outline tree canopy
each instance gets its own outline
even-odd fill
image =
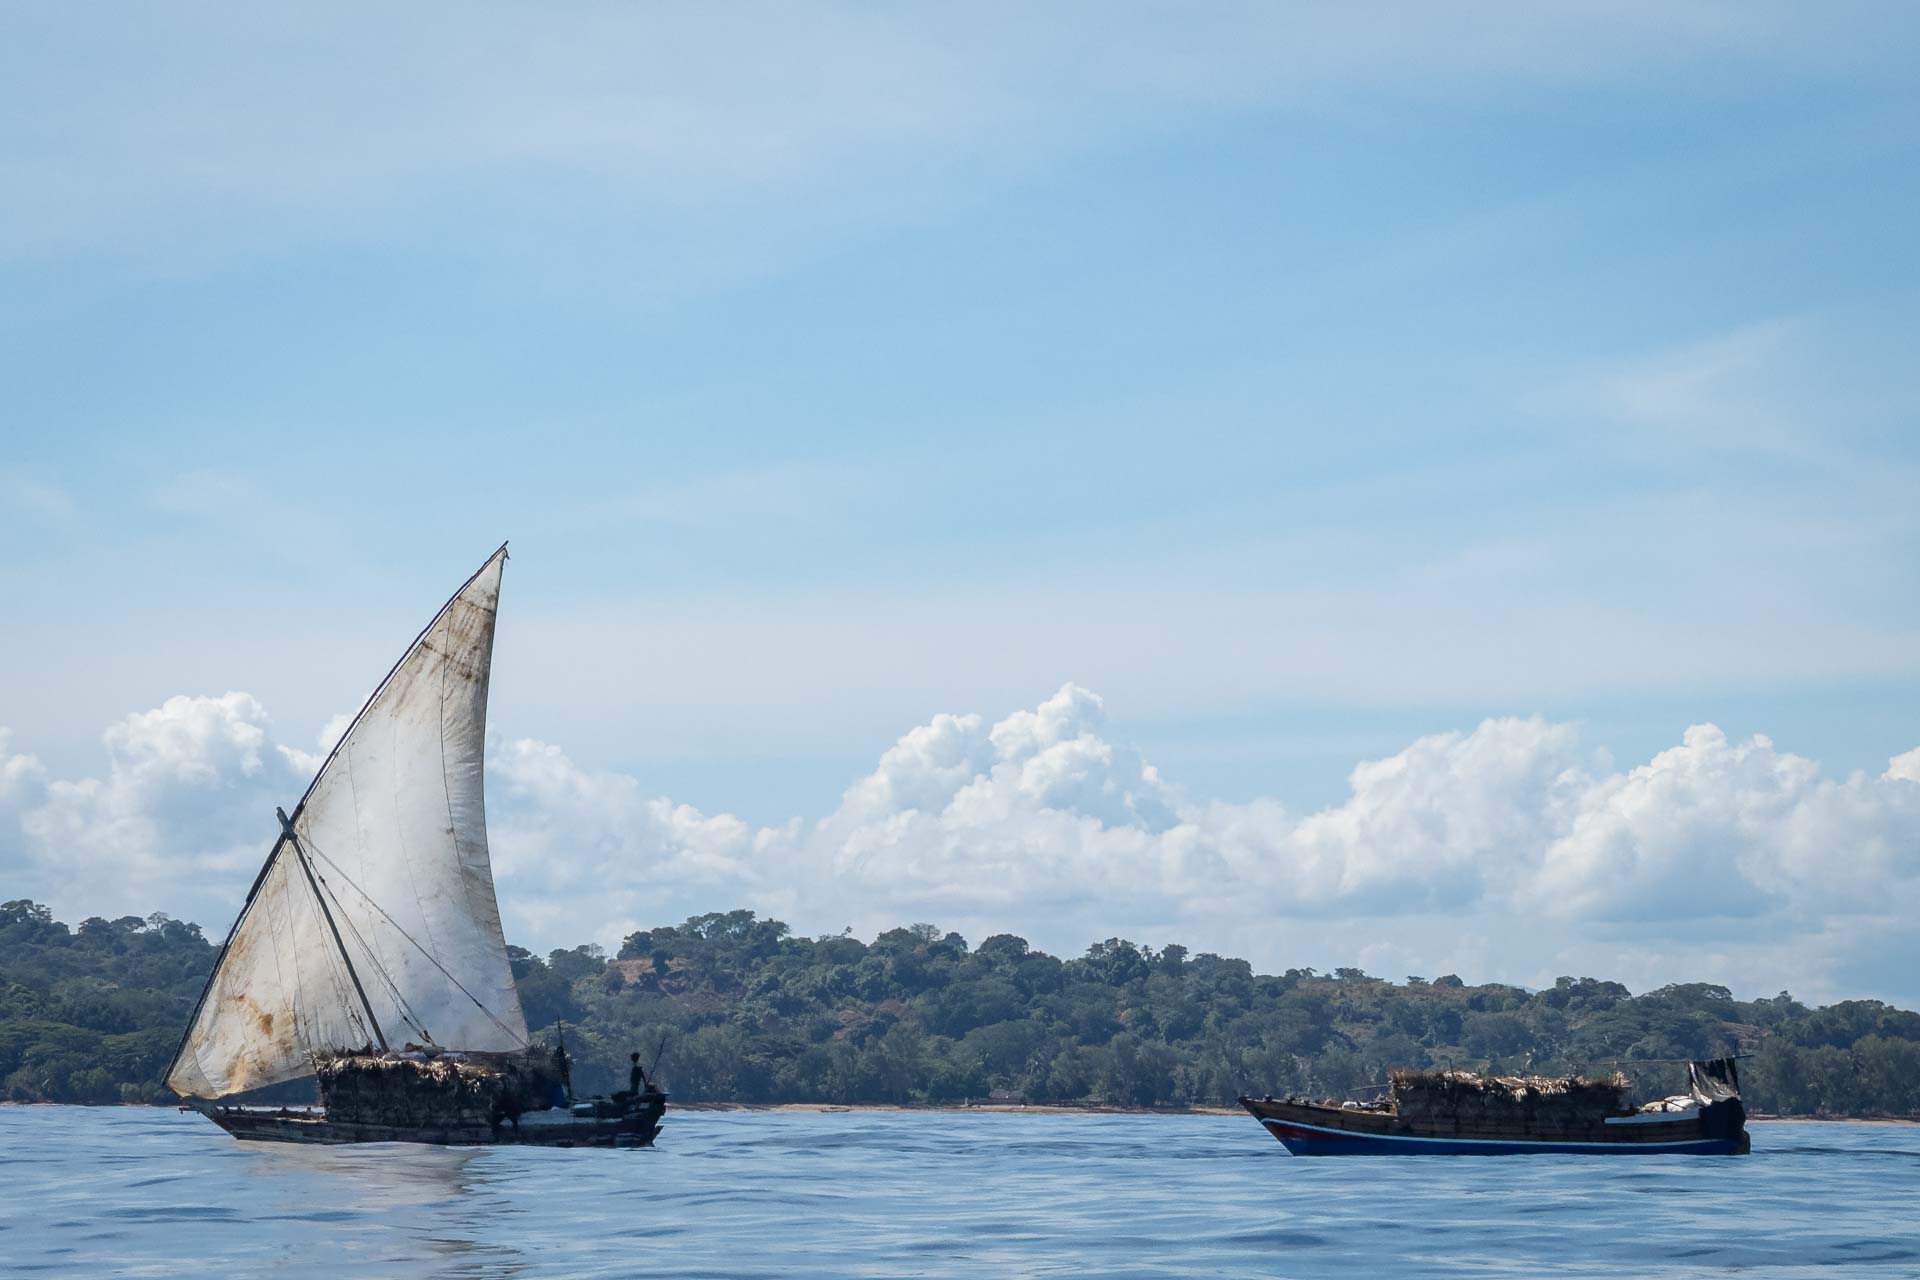
[[[1066,960],[1002,933],[972,946],[960,935],[918,922],[864,942],[851,936],[796,937],[785,924],[736,909],[631,933],[612,958],[591,944],[538,955],[514,946],[511,962],[530,1027],[549,1041],[563,1031],[583,1090],[622,1088],[628,1052],[659,1057],[660,1078],[681,1101],[945,1103],[1010,1095],[1037,1102],[1170,1106],[1228,1103],[1241,1092],[1345,1097],[1378,1086],[1395,1064],[1556,1073],[1625,1069],[1643,1098],[1680,1089],[1679,1059],[1740,1052],[1748,1105],[1757,1111],[1844,1116],[1920,1114],[1920,1015],[1869,1000],[1812,1008],[1787,995],[1742,1002],[1718,984],[1675,984],[1636,996],[1618,982],[1567,975],[1541,991],[1496,983],[1469,985],[1456,975],[1388,981],[1351,968],[1258,975],[1245,960],[1109,938]],[[36,903],[0,904],[0,1097],[18,1101],[160,1101],[169,1098],[159,1079],[216,952],[198,927],[162,917],[87,920],[71,930]]]

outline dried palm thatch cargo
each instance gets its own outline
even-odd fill
[[[636,1146],[652,1143],[667,1101],[634,1060],[628,1089],[609,1098],[572,1102],[563,1051],[531,1043],[507,954],[491,870],[484,806],[484,740],[496,617],[506,554],[504,545],[440,608],[355,715],[290,814],[279,813],[279,831],[229,933],[165,1076],[170,1088],[237,1138],[314,1143],[377,1141]],[[233,1096],[317,1073],[325,1109],[318,1112],[236,1106]]]
[[[1396,1069],[1389,1074],[1387,1099],[1365,1103],[1241,1097],[1239,1102],[1294,1154],[1514,1154],[1551,1152],[1633,1154],[1744,1154],[1750,1147],[1733,1059],[1688,1063],[1690,1090],[1685,1099],[1666,1099],[1636,1110],[1628,1105],[1629,1079],[1619,1074],[1601,1078],[1485,1075],[1467,1072]]]
[[[1630,1081],[1619,1072],[1605,1078],[1484,1075],[1454,1070],[1420,1071],[1399,1067],[1388,1074],[1394,1113],[1409,1121],[1454,1119],[1493,1122],[1519,1115],[1540,1124],[1569,1125],[1596,1122],[1625,1110]]]
[[[523,1114],[548,1109],[564,1086],[551,1055],[537,1051],[526,1054],[442,1054],[408,1053],[327,1055],[318,1061],[316,1072],[322,1106],[332,1120],[395,1127],[444,1128],[516,1124]]]

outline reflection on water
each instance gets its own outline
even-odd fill
[[[309,1147],[238,1144],[199,1117],[160,1109],[0,1108],[0,1271],[8,1275],[542,1277],[615,1276],[1257,1276],[1497,1276],[1920,1275],[1920,1129],[1847,1125],[1759,1125],[1752,1158],[1295,1159],[1241,1117],[1113,1117],[932,1114],[676,1113],[655,1151],[564,1151],[529,1148]]]
[[[239,1192],[249,1206],[248,1219],[256,1223],[352,1224],[352,1235],[363,1235],[368,1228],[416,1243],[420,1253],[433,1259],[428,1274],[506,1276],[524,1274],[527,1263],[510,1234],[499,1232],[498,1215],[512,1211],[488,1206],[485,1171],[472,1168],[482,1153],[475,1149],[400,1145],[317,1147],[263,1144],[247,1149]]]
[[[260,1144],[247,1149],[252,1157],[242,1167],[249,1182],[282,1193],[297,1183],[319,1181],[346,1206],[372,1211],[396,1205],[431,1205],[457,1201],[471,1186],[468,1167],[479,1153],[478,1149],[399,1145],[312,1147],[277,1144]]]

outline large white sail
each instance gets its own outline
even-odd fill
[[[504,547],[453,597],[370,699],[317,775],[269,860],[227,944],[166,1082],[179,1094],[217,1098],[310,1073],[314,1052],[411,1041],[467,1050],[515,1050],[526,1045],[527,1033],[508,962],[489,861],[483,795],[485,715]]]

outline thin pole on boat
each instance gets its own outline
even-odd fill
[[[663,1033],[660,1040],[647,1073],[647,1083],[652,1087],[652,1078],[664,1053],[671,1030]]]
[[[343,941],[337,925],[322,893],[301,843],[284,811],[276,810],[286,834],[323,914],[382,1051],[388,1050],[389,1045],[379,1024]]]

